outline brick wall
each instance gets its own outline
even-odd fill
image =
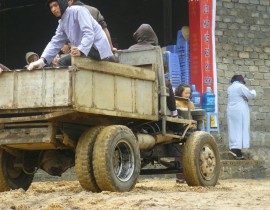
[[[220,123],[222,135],[227,142],[227,123],[226,116],[227,94],[227,89],[230,83],[231,77],[235,74],[241,74],[245,76],[247,85],[250,89],[254,89],[258,92],[255,100],[249,102],[251,114],[251,146],[265,146],[270,147],[270,0],[217,0],[216,17],[216,41],[217,63],[218,89],[219,113]]]

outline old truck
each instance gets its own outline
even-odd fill
[[[75,170],[77,178],[84,189],[94,192],[107,191],[130,191],[135,185],[140,174],[148,174],[183,173],[187,184],[191,186],[215,186],[218,180],[220,168],[220,159],[216,142],[212,135],[199,129],[197,125],[201,120],[200,116],[196,121],[196,115],[187,110],[186,117],[173,118],[168,115],[166,103],[167,91],[165,84],[162,53],[160,47],[154,47],[150,49],[139,51],[118,51],[120,63],[111,63],[79,57],[72,60],[72,66],[64,68],[47,68],[31,71],[24,70],[3,73],[0,78],[0,191],[22,188],[26,191],[31,184],[35,173],[40,169],[53,176],[61,176],[67,169],[75,166]]]

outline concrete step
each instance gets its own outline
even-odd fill
[[[264,166],[264,161],[248,160],[221,160],[221,164],[220,179],[224,179],[241,178],[249,179],[266,178],[267,176],[266,172],[266,168]]]

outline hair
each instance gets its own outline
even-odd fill
[[[175,95],[181,97],[182,97],[183,91],[184,93],[185,88],[190,88],[191,92],[192,91],[190,85],[184,83],[180,83],[182,84],[179,84],[177,88],[175,90]]]
[[[238,81],[244,84],[246,84],[243,76],[241,75],[234,75],[231,79],[231,83],[232,83],[236,81]]]

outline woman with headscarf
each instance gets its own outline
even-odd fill
[[[228,96],[227,115],[228,132],[230,153],[237,159],[245,159],[242,154],[242,148],[249,148],[250,144],[250,132],[249,134],[250,126],[250,113],[248,104],[248,100],[254,99],[256,96],[256,90],[249,90],[245,85],[245,81],[242,75],[234,75],[231,80],[231,84],[227,91]]]
[[[154,46],[158,46],[158,39],[152,27],[148,24],[142,24],[136,31],[133,35],[133,36],[137,43],[133,45],[128,48],[130,50],[140,50],[152,48]],[[167,98],[167,105],[168,107],[171,112],[171,116],[174,117],[178,117],[178,112],[176,108],[176,104],[173,90],[170,81],[166,81],[166,86],[169,90],[169,95]]]
[[[158,46],[158,39],[152,27],[148,24],[142,24],[136,31],[133,35],[134,39],[136,40],[136,44],[133,45],[129,47],[129,50],[140,50],[150,48],[154,46]]]

